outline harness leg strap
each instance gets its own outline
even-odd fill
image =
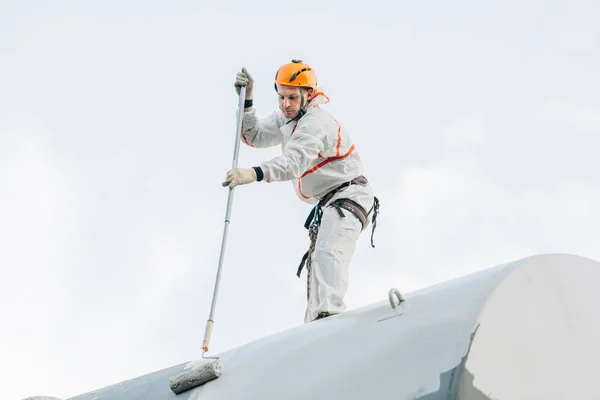
[[[297,276],[301,277],[301,272],[305,265],[310,269],[311,259],[311,254],[314,249],[317,234],[323,212],[322,207],[324,207],[335,193],[344,187],[354,184],[362,184],[367,182],[365,178],[361,176],[349,182],[344,183],[329,193],[315,205],[307,217],[304,226],[309,231],[309,235],[311,242],[309,249],[303,256],[297,271]],[[342,208],[350,212],[360,220],[363,231],[367,225],[368,217],[373,211],[372,222],[371,247],[375,247],[373,240],[374,233],[377,223],[377,217],[379,213],[379,199],[374,195],[374,204],[367,213],[364,208],[354,201],[346,198],[338,199],[328,206],[335,207],[341,218],[345,217]]]

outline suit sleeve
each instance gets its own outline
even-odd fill
[[[265,180],[272,181],[288,181],[300,177],[318,157],[319,153],[324,150],[323,135],[322,129],[318,127],[310,119],[299,123],[294,133],[286,145],[283,154],[265,162],[260,165],[263,171]]]
[[[279,128],[283,123],[281,116],[276,111],[264,118],[260,119],[256,116],[256,108],[252,107],[243,113],[243,126],[241,138],[242,142],[252,147],[263,148],[275,146],[281,144],[282,140],[282,135]]]

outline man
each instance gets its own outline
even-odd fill
[[[280,145],[283,154],[252,168],[238,168],[228,171],[223,185],[232,188],[238,185],[260,182],[291,181],[298,198],[310,204],[316,204],[304,225],[310,231],[311,245],[298,270],[299,277],[305,261],[307,261],[307,305],[304,323],[339,313],[346,309],[344,298],[348,285],[349,268],[359,234],[369,225],[368,216],[373,213],[373,229],[378,209],[378,202],[368,181],[362,176],[363,168],[359,154],[347,131],[326,111],[319,107],[330,99],[319,89],[314,69],[297,59],[278,68],[274,83],[279,99],[279,109],[266,118],[258,119],[253,102],[254,80],[245,68],[238,74],[234,85],[239,96],[241,86],[246,86],[242,139],[246,145],[259,148]]]

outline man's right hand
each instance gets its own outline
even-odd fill
[[[246,86],[246,92],[245,99],[249,100],[253,98],[252,93],[254,83],[253,79],[246,69],[247,68],[242,68],[241,72],[237,73],[235,82],[234,86],[238,95],[240,94],[240,90],[242,86]]]

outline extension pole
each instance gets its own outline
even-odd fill
[[[210,312],[205,331],[204,341],[202,345],[203,353],[208,351],[208,346],[214,322],[214,315],[219,287],[220,282],[220,278],[224,257],[231,211],[233,199],[234,189],[230,187],[228,194],[227,206],[220,255],[213,295]],[[240,143],[241,130],[245,99],[246,87],[242,85],[240,92],[239,98],[237,122],[232,167],[232,169],[237,168],[238,158]]]

